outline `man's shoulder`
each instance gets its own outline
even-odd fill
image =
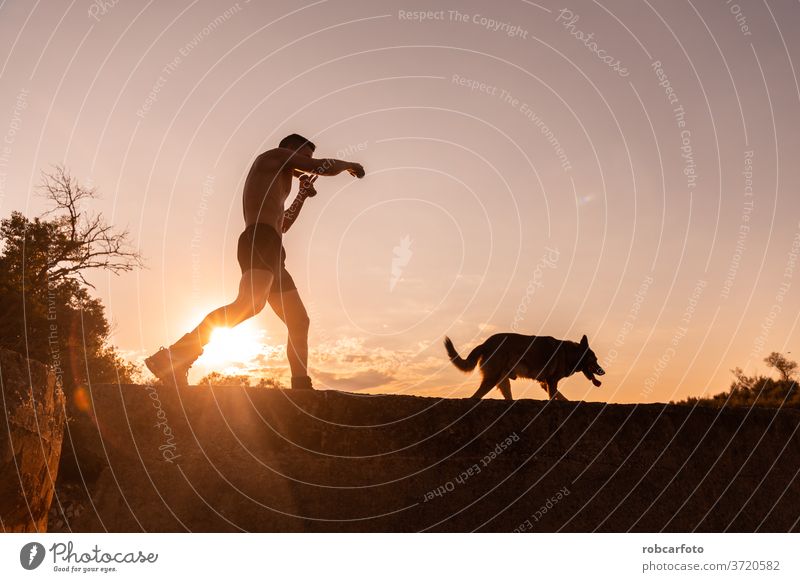
[[[258,165],[272,165],[285,163],[291,152],[283,148],[273,148],[262,153],[256,157],[254,163]]]

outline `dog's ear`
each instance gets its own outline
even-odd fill
[[[582,345],[580,346],[588,347],[588,339],[586,335],[583,335],[583,336],[580,343]]]

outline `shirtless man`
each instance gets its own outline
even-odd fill
[[[162,348],[144,361],[148,368],[160,380],[186,387],[189,368],[202,353],[215,327],[232,327],[258,314],[268,303],[288,328],[287,354],[292,374],[291,385],[293,389],[313,389],[307,370],[307,338],[309,319],[294,282],[285,267],[285,251],[282,245],[282,236],[295,221],[307,197],[316,195],[314,184],[318,176],[333,176],[345,171],[360,179],[366,173],[360,164],[341,160],[312,158],[316,145],[300,135],[292,134],[283,139],[277,147],[259,155],[253,163],[244,186],[243,201],[245,228],[238,240],[237,256],[242,272],[237,297],[234,301],[209,313],[194,330],[186,334],[168,348]],[[288,210],[283,209],[290,192],[293,177],[299,178],[299,192]]]

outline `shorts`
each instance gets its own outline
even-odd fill
[[[237,251],[237,257],[242,273],[252,269],[261,269],[270,270],[275,278],[270,295],[281,293],[297,289],[293,279],[286,269],[285,264],[286,253],[282,243],[282,238],[272,226],[262,223],[256,223],[247,227],[241,234],[238,240]]]

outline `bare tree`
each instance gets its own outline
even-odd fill
[[[94,189],[81,186],[63,165],[56,165],[51,172],[42,172],[42,181],[39,187],[40,194],[54,203],[55,207],[45,212],[42,216],[53,215],[53,220],[58,227],[58,235],[50,248],[46,268],[50,281],[76,278],[88,286],[94,288],[83,276],[83,270],[101,268],[116,274],[143,266],[142,256],[131,244],[129,230],[116,231],[106,223],[101,213],[91,214],[84,212],[80,207],[96,197]]]

